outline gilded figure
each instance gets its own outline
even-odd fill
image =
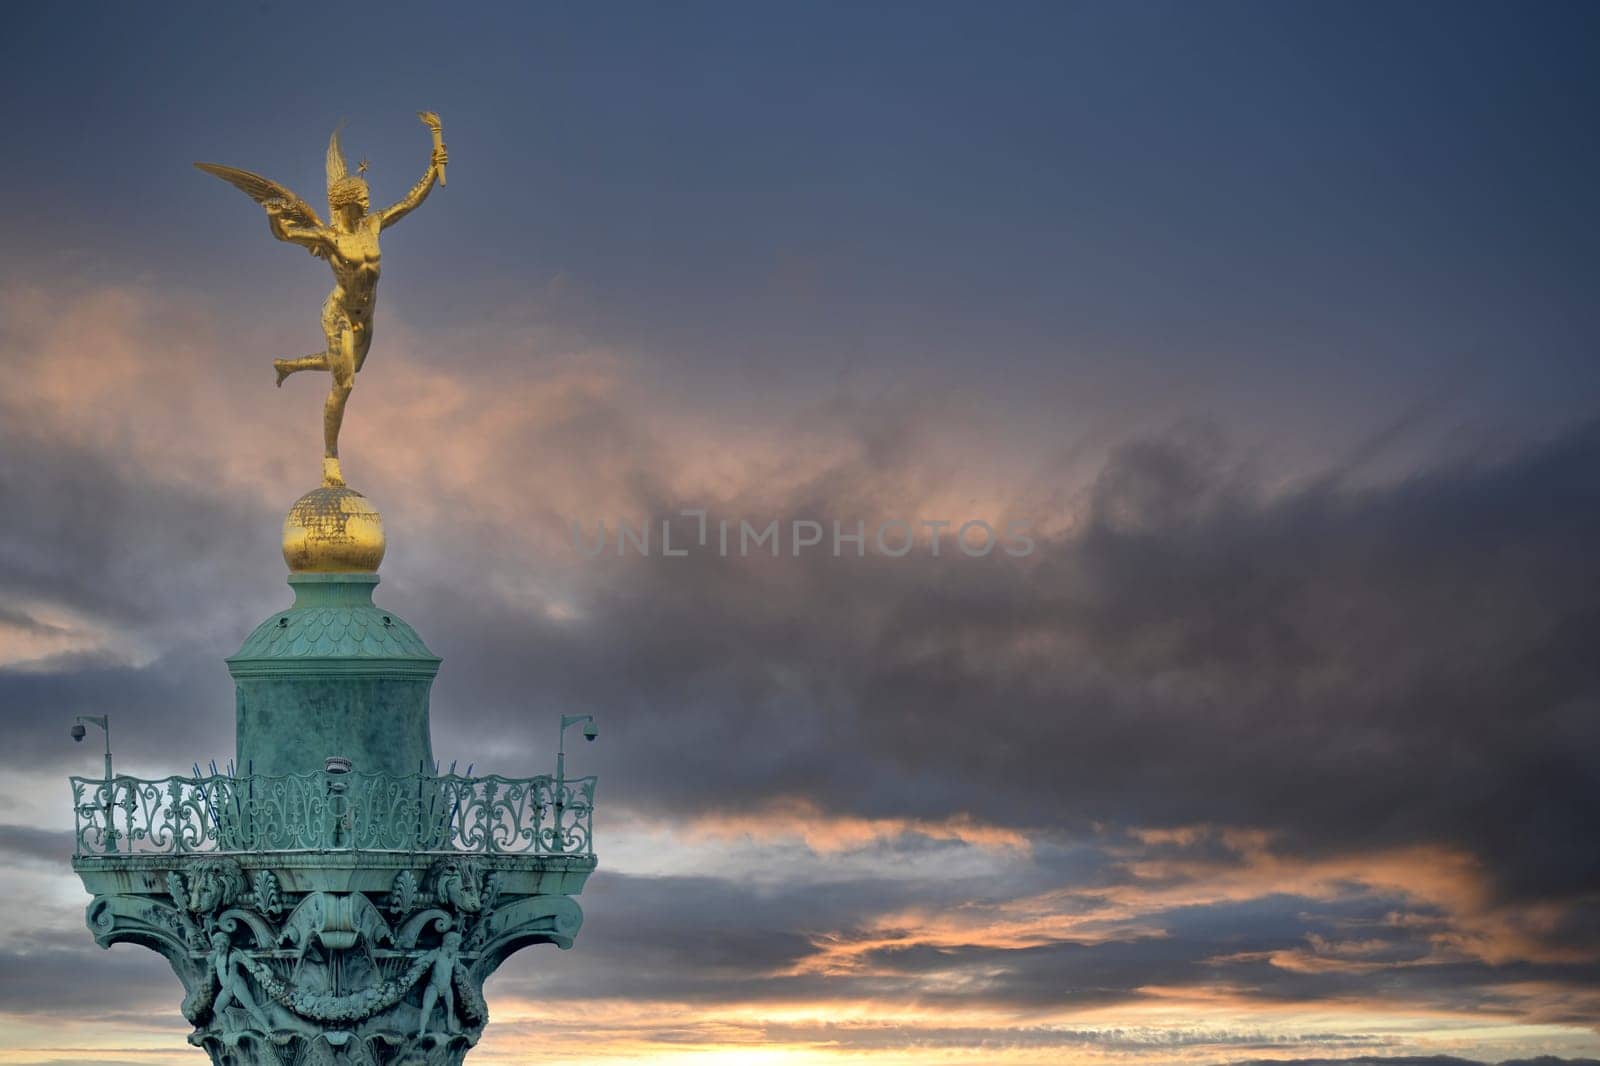
[[[324,484],[343,485],[338,462],[338,438],[348,398],[371,346],[376,293],[380,270],[379,233],[418,207],[428,196],[436,182],[443,186],[448,155],[437,114],[419,111],[419,117],[432,133],[433,147],[427,171],[401,200],[376,212],[371,212],[365,162],[351,175],[342,150],[337,128],[331,136],[326,155],[327,193],[331,222],[325,224],[307,202],[283,185],[248,171],[216,164],[196,163],[197,167],[234,185],[266,209],[271,234],[280,240],[300,245],[329,263],[336,281],[321,310],[324,350],[303,357],[274,359],[278,386],[290,375],[305,370],[327,370],[333,380],[324,407]]]

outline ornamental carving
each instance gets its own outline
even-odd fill
[[[187,990],[182,1012],[195,1027],[189,1042],[205,1049],[218,1066],[291,1066],[319,1062],[334,1066],[460,1063],[489,1019],[481,984],[511,951],[540,942],[570,946],[582,917],[574,902],[566,896],[507,893],[504,870],[491,869],[473,856],[447,855],[396,872],[386,892],[288,891],[294,881],[268,869],[247,872],[231,857],[203,856],[176,858],[161,880],[166,892],[156,894],[119,893],[97,897],[89,908],[89,925],[103,945],[129,940],[155,948],[168,958]]]

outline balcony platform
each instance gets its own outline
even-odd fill
[[[539,943],[571,948],[584,918],[575,899],[598,862],[592,850],[593,778],[362,774],[336,771],[272,776],[71,779],[76,820],[74,868],[92,896],[86,918],[98,944],[135,943],[166,956],[186,990],[182,1011],[195,1028],[189,1039],[221,1066],[282,1066],[283,1062],[378,1066],[401,1062],[458,1063],[479,1038],[488,1015],[481,984],[513,951]]]

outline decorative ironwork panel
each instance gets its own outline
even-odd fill
[[[76,850],[79,856],[267,851],[337,851],[592,854],[592,811],[596,779],[521,778],[375,774],[351,772],[272,776],[171,777],[149,781],[120,775],[111,780],[72,777]]]

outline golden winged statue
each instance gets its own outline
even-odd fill
[[[347,400],[371,345],[376,289],[380,271],[379,234],[426,200],[436,181],[443,186],[448,158],[439,117],[430,111],[417,113],[432,132],[433,148],[428,170],[401,201],[371,214],[364,161],[354,176],[350,173],[335,129],[326,153],[327,194],[332,224],[324,224],[312,207],[287,187],[249,171],[217,164],[196,163],[197,168],[221,178],[247,194],[267,211],[270,232],[280,240],[301,245],[329,263],[336,283],[323,306],[321,322],[325,340],[324,350],[304,357],[274,360],[279,387],[288,376],[301,370],[328,370],[333,380],[324,408],[324,484],[344,485],[338,462],[338,437]]]

